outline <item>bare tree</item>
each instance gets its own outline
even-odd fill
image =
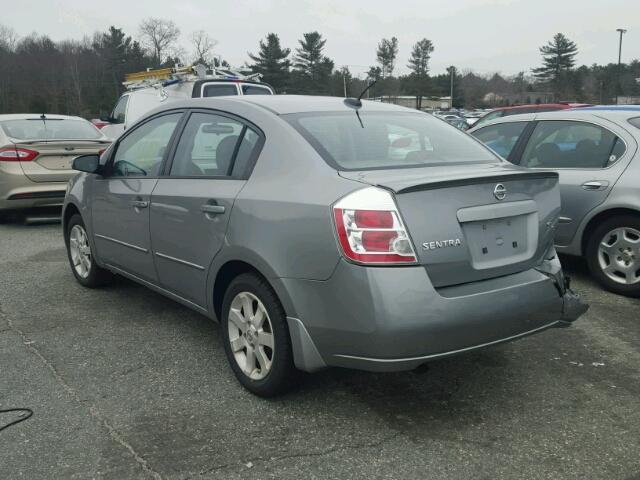
[[[193,46],[193,59],[195,64],[200,63],[207,65],[211,65],[213,62],[213,50],[218,43],[215,39],[211,38],[204,30],[193,31],[191,38]]]
[[[173,56],[177,47],[177,41],[181,32],[173,21],[150,17],[142,21],[139,27],[139,32],[141,43],[150,53],[153,58],[156,65],[160,65],[167,56]]]
[[[0,24],[0,48],[9,51],[14,51],[18,40],[18,36],[14,29],[11,27]]]

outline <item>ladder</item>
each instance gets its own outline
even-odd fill
[[[148,69],[144,71],[125,74],[125,80],[123,84],[128,90],[132,90],[149,87],[161,88],[185,81],[208,80],[235,80],[260,81],[262,75],[258,73],[247,75],[241,72],[237,69],[214,67],[210,69],[203,65],[197,65],[172,67],[159,69]]]

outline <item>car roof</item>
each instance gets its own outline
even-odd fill
[[[516,105],[504,107],[498,107],[491,111],[501,111],[522,109],[541,108],[555,108],[559,109],[580,108],[590,105],[591,104],[561,102],[556,103],[551,103],[529,104]]]
[[[640,113],[640,105],[595,105],[591,106],[582,108],[585,110],[605,111],[622,112],[627,111]]]
[[[31,114],[21,113],[19,114],[0,114],[0,121],[9,120],[23,120],[28,119],[39,120],[42,114],[43,113],[33,113]],[[44,114],[46,118],[44,119],[67,120],[86,120],[81,117],[76,116],[72,116],[53,114]]]
[[[351,107],[345,105],[344,98],[340,97],[312,96],[308,95],[247,95],[243,96],[209,97],[189,100],[171,102],[167,108],[220,108],[222,102],[244,103],[263,108],[277,115],[281,115],[297,113],[324,112],[347,111],[354,111]],[[369,111],[410,112],[421,113],[414,109],[381,102],[363,100],[360,112]]]
[[[487,126],[492,125],[522,121],[545,120],[552,120],[556,119],[569,120],[581,120],[589,119],[594,120],[603,118],[618,123],[626,122],[626,120],[640,116],[640,108],[635,109],[612,109],[608,108],[596,109],[589,107],[584,108],[568,109],[553,111],[520,114],[497,118],[478,127],[477,131]],[[469,131],[476,131],[472,127]]]

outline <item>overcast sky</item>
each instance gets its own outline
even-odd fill
[[[9,24],[22,36],[36,31],[57,40],[82,37],[115,25],[137,38],[139,22],[150,15],[173,20],[181,30],[181,43],[187,51],[191,50],[188,39],[192,31],[203,29],[219,42],[216,51],[236,67],[248,60],[247,51],[256,52],[259,40],[270,32],[278,33],[284,46],[294,49],[303,32],[318,30],[327,39],[326,54],[335,61],[336,66],[349,65],[355,74],[366,71],[366,66],[375,64],[376,43],[383,37],[397,36],[400,49],[395,73],[404,73],[412,44],[423,37],[431,39],[435,46],[431,64],[432,73],[440,73],[449,65],[482,73],[497,72],[510,75],[540,64],[538,48],[558,32],[563,32],[579,45],[578,64],[606,63],[617,60],[618,39],[616,28],[628,28],[623,45],[623,62],[640,57],[640,0],[299,0],[50,0],[23,0],[5,8],[0,23]]]

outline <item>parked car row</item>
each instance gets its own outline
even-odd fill
[[[432,116],[389,104],[341,98],[261,95],[175,101],[156,108],[125,131],[104,154],[79,156],[73,167],[83,172],[71,179],[63,208],[63,229],[71,269],[79,283],[90,288],[102,285],[114,274],[123,275],[220,322],[226,354],[237,379],[249,390],[262,396],[276,395],[293,385],[297,369],[310,372],[333,366],[379,371],[410,370],[430,360],[512,340],[550,328],[569,325],[587,309],[571,291],[553,246],[561,207],[557,172],[532,170],[506,162],[490,148]]]

